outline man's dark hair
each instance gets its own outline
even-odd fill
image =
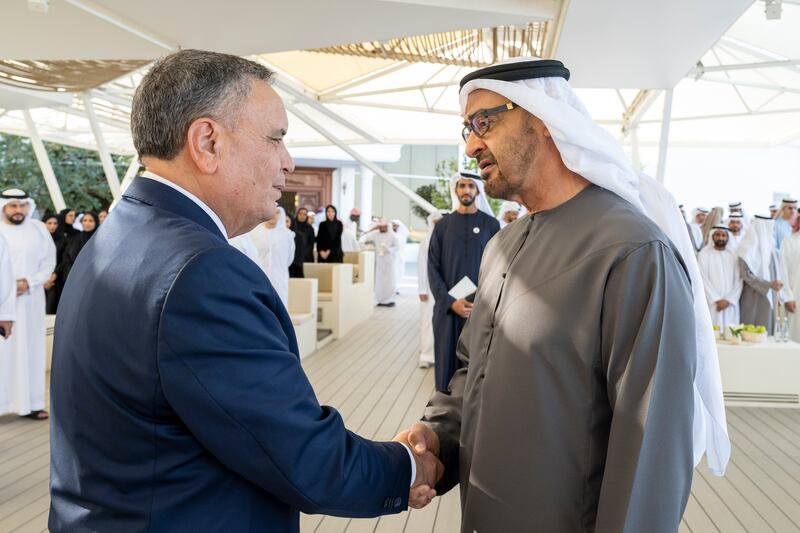
[[[254,80],[271,83],[275,73],[260,64],[232,55],[206,51],[189,49],[179,51],[160,59],[143,78],[134,95],[131,114],[131,126],[134,145],[140,157],[150,156],[165,160],[172,160],[185,145],[188,129],[192,122],[203,117],[211,118],[231,127],[237,118],[237,112],[249,94]]]

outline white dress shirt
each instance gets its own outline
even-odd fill
[[[191,200],[201,208],[212,220],[219,229],[225,239],[227,239],[228,235],[223,223],[217,214],[196,196],[173,182],[162,177],[150,171],[145,171],[141,176],[161,183],[179,192]]]

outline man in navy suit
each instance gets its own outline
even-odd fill
[[[283,102],[270,85],[272,71],[238,57],[187,49],[161,59],[143,79],[133,100],[131,119],[134,144],[147,173],[135,179],[107,220],[78,257],[65,288],[58,311],[52,371],[51,492],[50,530],[54,532],[299,531],[299,511],[354,517],[374,517],[424,505],[436,494],[431,488],[441,475],[441,463],[432,455],[417,457],[401,442],[371,442],[348,431],[335,408],[320,406],[300,364],[296,340],[288,313],[258,266],[228,244],[227,240],[272,217],[286,177],[295,168],[283,141],[288,125]]]

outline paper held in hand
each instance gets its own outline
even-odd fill
[[[469,277],[465,276],[453,287],[447,293],[456,300],[467,298],[476,292],[477,286],[473,283]]]

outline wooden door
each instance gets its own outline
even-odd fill
[[[332,193],[332,175],[334,168],[321,168],[297,167],[294,172],[286,177],[285,193],[295,193],[295,209],[305,207],[311,211],[316,211],[331,203]]]

